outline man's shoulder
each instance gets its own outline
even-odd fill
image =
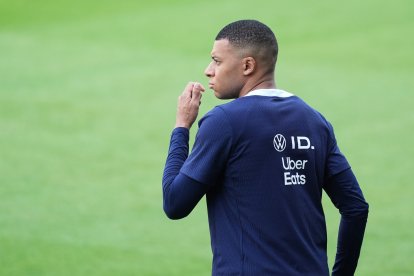
[[[245,96],[217,106],[211,110],[214,113],[218,113],[222,115],[227,114],[236,114],[237,117],[243,113],[247,113],[251,111],[260,111],[262,106],[264,106],[268,103],[268,99],[272,99],[273,105],[277,110],[280,106],[285,106],[289,105],[291,109],[292,108],[297,108],[302,109],[307,108],[311,108],[308,104],[299,97],[295,95],[291,96],[287,97],[249,96]]]
[[[248,106],[250,105],[254,105],[254,103],[249,101],[245,101],[245,97],[241,98],[234,99],[230,101],[216,106],[207,113],[207,114],[211,112],[213,114],[221,116],[225,116],[230,113],[237,112],[244,109]]]
[[[227,116],[222,106],[223,105],[219,105],[214,107],[202,116],[202,118],[198,121],[198,125],[200,128],[202,124],[204,127],[213,128],[217,126],[217,125],[221,125],[222,128],[226,123],[228,120]]]
[[[295,95],[286,98],[278,97],[274,97],[270,104],[264,99],[269,99],[269,97],[262,96],[237,98],[237,99],[218,105],[213,108],[204,115],[200,121],[208,120],[211,121],[227,121],[230,123],[241,122],[246,120],[251,117],[261,116],[264,115],[268,116],[273,113],[265,112],[261,112],[264,110],[273,110],[275,117],[276,116],[289,114],[291,117],[306,118],[311,119],[325,123],[328,123],[324,116],[317,110],[310,105],[301,98]]]
[[[204,115],[202,119],[211,117],[218,118],[225,117],[227,113],[237,107],[236,100],[233,100],[219,105],[217,105],[211,109]]]

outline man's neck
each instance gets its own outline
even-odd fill
[[[243,97],[244,96],[250,92],[254,90],[263,89],[276,89],[276,86],[274,78],[269,78],[267,79],[263,79],[252,84],[246,83],[242,89],[239,94],[239,97]]]

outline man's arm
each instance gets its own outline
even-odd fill
[[[171,137],[170,146],[164,172],[162,184],[163,190],[163,206],[165,214],[171,219],[181,219],[189,214],[206,192],[206,188],[207,186],[194,180],[179,172],[188,156],[188,151],[189,131],[187,128],[179,127],[173,130]]]
[[[176,127],[171,136],[169,151],[164,171],[162,184],[163,190],[163,208],[168,217],[172,219],[179,219],[188,215],[206,192],[206,186],[188,177],[180,172],[180,170],[188,156],[189,130],[196,119],[198,114],[201,97],[201,93],[205,88],[199,83],[190,82],[185,88],[183,92],[178,99],[178,103],[176,119]]]
[[[334,276],[345,275],[353,275],[357,266],[365,230],[368,214],[369,206],[364,197],[357,181],[351,169],[350,168],[340,173],[329,177],[324,189],[331,199],[334,205],[338,208],[341,215],[341,220],[339,228],[336,258],[332,273]]]

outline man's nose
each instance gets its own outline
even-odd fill
[[[214,71],[212,67],[213,67],[212,65],[212,61],[207,67],[204,72],[206,76],[210,78],[210,77],[214,76]]]

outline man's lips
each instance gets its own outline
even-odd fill
[[[215,85],[213,83],[209,82],[208,86],[209,84],[209,88],[211,88]]]

